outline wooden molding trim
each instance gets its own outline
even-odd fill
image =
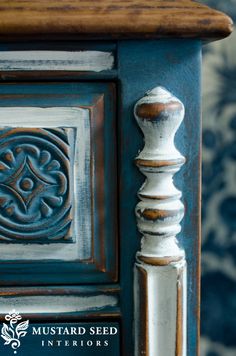
[[[227,16],[221,12],[212,9],[206,6],[190,0],[131,0],[126,2],[121,0],[103,0],[95,2],[91,0],[62,0],[58,1],[54,0],[49,2],[44,0],[33,1],[27,0],[22,1],[14,0],[10,2],[7,0],[2,0],[0,4],[0,10],[1,14],[0,23],[0,37],[2,41],[9,41],[10,38],[14,39],[31,36],[40,40],[52,38],[60,39],[84,37],[105,39],[132,38],[164,38],[169,37],[182,38],[219,39],[228,36],[232,31],[232,20]]]
[[[134,112],[136,120],[144,135],[145,146],[136,159],[139,170],[147,177],[138,194],[140,201],[136,207],[136,212],[138,229],[142,234],[141,250],[136,254],[135,275],[135,356],[186,356],[186,263],[184,250],[179,246],[176,236],[181,230],[180,222],[184,215],[184,206],[180,199],[182,194],[173,184],[173,176],[183,164],[185,159],[176,148],[174,142],[174,136],[184,117],[184,107],[180,100],[176,98],[164,88],[158,87],[149,92],[135,105]]]

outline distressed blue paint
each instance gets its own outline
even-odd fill
[[[104,262],[105,272],[94,263],[79,263],[79,261],[65,262],[60,261],[56,262],[25,262],[7,263],[1,263],[0,269],[2,285],[23,285],[79,283],[97,283],[114,281],[116,264],[116,248],[115,241],[117,226],[116,201],[116,148],[114,94],[113,86],[107,84],[63,83],[65,84],[55,83],[51,84],[0,84],[0,106],[6,106],[10,107],[19,106],[37,106],[41,107],[56,106],[92,106],[103,94],[105,103],[104,114],[104,145],[105,177],[110,177],[109,184],[105,184],[105,203],[104,232],[99,231],[103,227],[98,218],[98,213],[99,207],[95,200],[94,228],[95,230],[94,253],[96,259],[100,256],[102,247],[107,255]],[[100,233],[104,239],[104,248],[96,237]],[[94,187],[95,191],[100,189],[100,187]]]
[[[95,50],[98,51],[107,51],[116,52],[116,43],[109,41],[104,41],[100,42],[96,41],[69,41],[63,42],[65,41],[50,42],[46,41],[44,42],[40,42],[34,41],[36,42],[29,42],[21,43],[23,42],[4,43],[0,43],[0,51],[14,51],[21,50],[19,51],[26,50],[47,50],[54,51],[58,50],[79,51]]]
[[[120,41],[117,48],[118,88],[118,129],[119,145],[118,149],[119,185],[119,220],[114,217],[116,213],[114,199],[116,199],[116,163],[114,159],[112,169],[106,169],[105,174],[106,181],[114,184],[107,184],[106,195],[107,204],[105,220],[108,231],[107,241],[113,238],[114,227],[118,220],[120,233],[120,270],[122,329],[122,356],[133,356],[133,340],[132,336],[133,322],[133,268],[136,252],[140,246],[140,236],[137,230],[134,209],[137,202],[137,192],[143,181],[143,177],[136,167],[133,161],[138,152],[143,146],[143,137],[134,119],[133,108],[137,100],[143,96],[145,92],[159,85],[164,86],[184,103],[186,110],[185,120],[178,132],[176,138],[176,145],[180,152],[187,158],[187,162],[175,179],[176,184],[183,192],[183,197],[186,208],[186,214],[182,224],[183,229],[179,237],[187,253],[188,273],[188,355],[197,356],[197,297],[198,291],[197,282],[198,260],[197,254],[199,241],[198,230],[198,220],[199,214],[198,197],[200,157],[200,62],[201,44],[198,40],[152,41]],[[33,84],[0,85],[0,105],[5,106],[27,105],[38,106],[60,106],[91,105],[91,98],[105,92],[105,161],[111,163],[114,156],[116,136],[116,123],[114,119],[114,113],[112,89],[103,83],[72,83]],[[103,283],[110,280],[110,276],[94,270],[94,266],[75,263],[54,263],[49,264],[41,263],[34,263],[32,268],[30,263],[14,266],[10,264],[1,268],[1,279],[3,284],[38,284],[45,285],[55,283],[59,284],[86,283]],[[102,80],[116,77],[117,71],[111,73],[100,73],[95,76],[86,76],[86,79],[96,78]],[[110,254],[105,264],[110,265],[115,259],[115,251],[107,243],[105,249]],[[18,98],[11,98],[11,94],[32,95],[30,99],[26,97]],[[12,45],[2,45],[1,50],[12,49]],[[28,278],[24,277],[27,270]],[[3,94],[9,95],[5,99]]]
[[[70,213],[72,208],[70,183],[69,176],[69,162],[70,158],[68,150],[69,146],[67,131],[62,129],[58,129],[53,131],[45,129],[37,129],[31,128],[30,134],[26,131],[16,131],[16,128],[9,128],[0,129],[0,162],[2,169],[0,176],[0,194],[1,198],[0,209],[0,243],[26,242],[55,242],[63,240],[63,242],[74,242],[70,233],[71,220]]]
[[[186,208],[186,213],[182,225],[182,231],[178,237],[187,252],[188,274],[188,355],[197,355],[198,324],[197,317],[198,290],[197,279],[199,258],[197,254],[199,243],[199,188],[200,178],[199,174],[200,160],[200,71],[201,45],[199,41],[180,40],[172,41],[121,41],[118,46],[118,67],[121,89],[119,107],[120,105],[119,134],[120,169],[120,226],[121,248],[121,288],[123,292],[121,300],[121,310],[125,318],[124,324],[123,343],[125,347],[124,355],[133,355],[133,342],[130,336],[133,319],[133,301],[131,297],[133,290],[133,268],[135,252],[140,248],[140,236],[136,228],[136,222],[134,214],[134,209],[137,202],[137,192],[143,182],[143,178],[134,164],[133,160],[137,155],[138,151],[143,147],[143,137],[137,126],[133,116],[133,107],[136,101],[143,96],[145,92],[159,85],[164,87],[175,95],[184,103],[186,110],[184,122],[178,131],[176,138],[176,145],[179,150],[187,159],[186,164],[176,176],[175,180],[177,187],[183,191],[183,198]]]

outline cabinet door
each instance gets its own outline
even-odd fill
[[[23,356],[40,355],[43,351],[47,355],[61,355],[68,351],[70,355],[101,355],[119,354],[119,288],[117,284],[117,199],[115,89],[115,84],[84,83],[23,84],[0,84],[0,274],[1,278],[0,295],[1,338],[0,353],[9,356],[20,352]]]
[[[76,284],[111,282],[117,281],[117,242],[116,151],[115,88],[113,84],[58,83],[40,84],[0,84],[0,242],[1,252],[0,261],[1,285],[12,286],[31,285]]]

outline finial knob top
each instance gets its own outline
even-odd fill
[[[174,144],[174,136],[182,121],[185,113],[184,106],[180,100],[173,95],[167,90],[162,87],[157,87],[147,92],[146,95],[137,102],[134,109],[135,118],[145,137],[145,146],[138,158],[143,158],[151,160],[162,160],[163,156],[167,156],[169,159],[181,157]]]
[[[181,101],[174,96],[168,91],[162,87],[157,87],[147,92],[145,96],[136,103],[135,108],[135,116],[137,121],[151,121],[154,123],[160,121],[169,119],[170,120],[176,119],[178,116],[179,125],[183,119],[184,113],[184,107]]]

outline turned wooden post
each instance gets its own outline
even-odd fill
[[[147,178],[138,193],[140,200],[136,207],[136,212],[138,229],[142,234],[141,249],[136,255],[135,275],[135,356],[186,356],[186,270],[185,251],[179,246],[176,236],[181,230],[180,222],[184,215],[184,207],[181,201],[181,193],[173,183],[173,176],[184,163],[185,159],[176,148],[174,142],[174,136],[184,117],[184,108],[183,103],[162,87],[157,87],[146,94],[135,106],[134,112],[136,120],[144,135],[145,146],[136,159],[136,165]]]

